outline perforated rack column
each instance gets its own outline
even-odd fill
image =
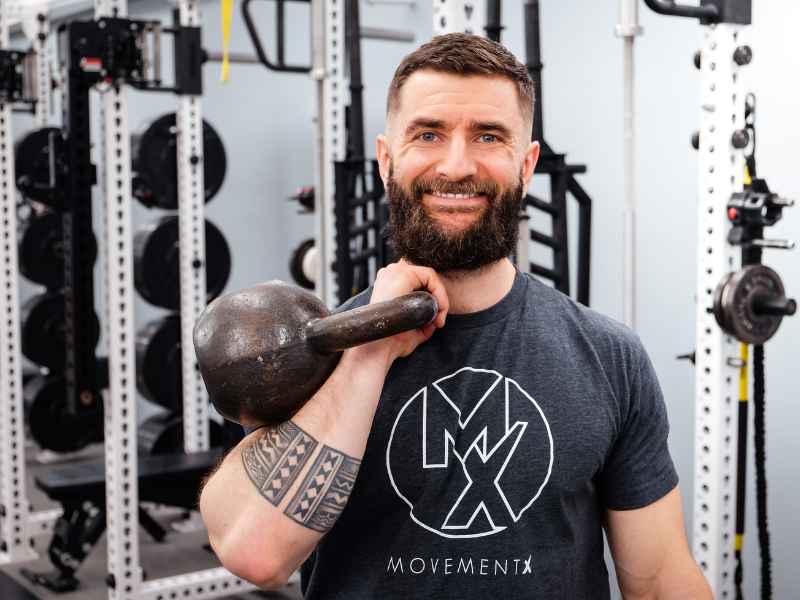
[[[317,166],[315,173],[316,206],[315,215],[316,230],[315,243],[320,255],[316,292],[329,307],[337,304],[338,290],[332,263],[336,255],[334,200],[335,183],[334,162],[344,160],[346,139],[345,122],[345,102],[344,51],[345,45],[344,4],[343,0],[318,0],[312,3],[312,49],[313,61],[312,76],[317,82],[316,150]]]
[[[11,125],[12,105],[0,100],[0,398],[0,564],[15,562],[37,558],[30,544],[31,528],[29,506],[26,491],[26,476],[20,342],[16,204],[14,173],[13,139]],[[5,0],[0,4],[0,48],[9,48],[8,18],[12,3]]]
[[[204,185],[202,116],[199,96],[181,95],[178,100],[177,121],[177,148],[179,219],[179,239],[181,323],[184,447],[187,452],[207,450],[209,446],[208,400],[198,367],[192,337],[192,331],[197,318],[206,305],[205,235],[204,216]],[[194,27],[199,25],[199,13],[196,0],[184,0],[179,5],[180,25]]]
[[[470,33],[484,36],[484,30],[486,18],[486,8],[484,0],[433,0],[433,29],[434,35],[456,32]]]
[[[31,40],[35,51],[36,77],[35,85],[37,102],[36,101],[34,120],[36,127],[44,127],[48,126],[52,112],[52,82],[50,69],[51,63],[51,56],[49,39],[50,27],[46,5],[42,5],[37,13],[36,18],[38,31],[35,38]]]
[[[738,268],[738,252],[726,241],[730,226],[726,213],[727,203],[733,193],[743,190],[744,152],[733,148],[731,141],[734,131],[744,127],[745,93],[742,69],[733,60],[735,49],[743,43],[744,27],[720,23],[705,28],[705,40],[701,55],[702,95],[699,159],[698,248],[696,369],[696,412],[693,552],[711,586],[714,597],[722,600],[733,597],[737,433],[738,344],[719,328],[711,311],[714,290],[725,274]]]
[[[139,554],[138,531],[138,509],[137,418],[135,370],[131,209],[131,171],[127,100],[127,88],[122,87],[105,89],[101,98],[101,150],[99,154],[99,181],[102,187],[104,228],[102,249],[105,269],[105,317],[102,321],[108,345],[109,373],[108,394],[105,399],[105,452],[109,598],[133,598],[141,585],[143,577]],[[121,17],[127,14],[127,3],[123,0],[95,0],[95,17],[112,16]]]

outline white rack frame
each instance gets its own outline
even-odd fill
[[[214,568],[148,581],[144,581],[139,552],[137,437],[133,301],[130,140],[127,113],[127,89],[108,89],[102,96],[102,122],[101,179],[105,204],[104,216],[106,317],[103,321],[109,346],[109,386],[105,410],[106,499],[108,548],[109,598],[123,600],[143,599],[164,600],[177,597],[210,598],[248,591],[255,588],[223,568]],[[208,449],[208,405],[196,363],[191,334],[195,320],[205,305],[205,263],[202,118],[198,96],[180,96],[177,111],[178,146],[181,323],[185,449],[190,452]],[[96,0],[95,17],[128,15],[126,0]],[[196,0],[180,0],[180,24],[194,26],[200,22]]]
[[[338,286],[333,268],[336,252],[335,215],[334,208],[335,187],[334,162],[344,160],[346,140],[345,115],[346,84],[345,73],[345,0],[312,0],[312,78],[316,81],[317,93],[317,105],[315,151],[317,163],[315,171],[315,245],[318,250],[317,275],[315,293],[330,307],[336,306],[338,302]]]
[[[20,346],[20,324],[17,216],[13,135],[11,123],[12,104],[0,103],[0,507],[0,540],[4,544],[0,551],[0,565],[22,562],[39,558],[33,547],[33,537],[50,533],[54,522],[62,514],[60,509],[33,511],[28,500],[24,430],[24,402],[22,388],[22,360]],[[47,73],[48,60],[47,53],[42,51],[47,42],[34,37],[33,41],[36,52],[37,74],[36,86],[37,100],[35,122],[37,127],[47,126],[49,112],[50,78],[41,76],[43,71]],[[21,19],[23,7],[16,1],[5,0],[0,6],[0,47],[8,48],[10,41],[9,24],[12,19]],[[38,32],[47,33],[50,25],[46,19],[39,22]]]
[[[485,35],[486,7],[484,0],[433,0],[433,28],[434,36],[455,32],[471,33],[478,35]]]
[[[702,94],[699,157],[697,309],[695,384],[696,405],[693,553],[712,589],[715,599],[733,598],[738,414],[738,343],[719,328],[711,311],[714,291],[724,275],[739,268],[738,251],[726,239],[731,226],[727,216],[727,204],[732,194],[743,190],[745,160],[744,151],[735,149],[731,142],[734,131],[744,128],[746,90],[743,69],[733,61],[735,48],[746,43],[745,36],[750,28],[739,25],[719,24],[706,27],[701,64]]]

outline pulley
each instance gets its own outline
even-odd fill
[[[64,369],[66,361],[65,312],[65,297],[61,291],[44,293],[31,297],[23,306],[21,310],[22,329],[21,334],[21,352],[33,362],[46,367],[51,371],[60,371]],[[100,330],[99,321],[95,313],[91,331],[78,333],[86,334],[94,348],[98,344]]]
[[[296,248],[291,257],[289,265],[290,274],[296,283],[304,288],[312,290],[314,289],[319,256],[313,239],[310,238],[305,240]]]
[[[165,413],[150,416],[139,426],[137,434],[138,438],[138,453],[146,455],[173,454],[183,453],[184,444],[183,421],[182,416],[172,413]],[[216,421],[209,419],[209,448],[220,447],[223,441],[222,428]]]
[[[178,216],[167,216],[137,232],[134,241],[134,272],[135,286],[140,295],[153,305],[172,310],[180,310],[179,241]],[[207,300],[211,300],[220,294],[227,283],[231,268],[231,257],[229,248],[221,231],[207,220],[205,224],[206,277]],[[195,265],[196,269],[202,267],[201,263]]]
[[[16,186],[25,198],[40,202],[56,210],[66,210],[65,182],[67,173],[66,158],[66,145],[60,128],[47,127],[32,131],[20,139],[15,146]]]
[[[87,406],[79,406],[76,414],[70,414],[67,410],[67,388],[65,378],[61,375],[36,375],[27,382],[23,391],[28,424],[32,437],[41,448],[61,453],[77,451],[89,444],[103,440],[103,404],[99,393],[88,395],[92,404]]]
[[[149,322],[136,335],[137,390],[148,400],[175,412],[182,411],[182,365],[180,315],[171,315]]]
[[[776,333],[784,316],[790,316],[796,313],[796,300],[786,298],[784,289],[780,276],[770,268],[759,264],[753,264],[726,276],[718,286],[714,295],[713,313],[719,326],[726,332],[742,342],[750,344],[762,344],[768,340]]]
[[[143,131],[132,135],[131,143],[132,168],[134,173],[133,186],[133,194],[144,206],[173,210],[178,209],[177,138],[176,113],[168,113],[151,122]],[[221,138],[209,123],[203,119],[203,170],[205,203],[211,200],[220,190],[226,174],[226,154]]]
[[[63,220],[61,214],[49,211],[38,213],[32,213],[23,228],[19,244],[19,259],[20,271],[28,280],[44,286],[49,289],[57,289],[64,286],[64,259]],[[97,256],[97,241],[93,234],[90,241],[91,261],[95,263]]]

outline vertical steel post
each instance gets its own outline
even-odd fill
[[[26,486],[26,474],[20,338],[16,206],[16,192],[14,178],[14,159],[11,120],[12,108],[11,103],[0,102],[0,510],[0,564],[29,560],[37,557],[31,546],[29,523],[30,514]],[[0,48],[8,48],[9,40],[8,19],[12,3],[5,0],[0,4]]]
[[[696,374],[695,388],[696,406],[693,552],[711,586],[714,598],[733,598],[737,436],[738,348],[736,342],[719,328],[711,311],[714,290],[725,274],[738,268],[738,254],[727,240],[730,224],[725,210],[732,193],[742,191],[745,159],[743,150],[736,150],[731,143],[733,132],[744,127],[745,91],[742,69],[733,61],[734,51],[742,42],[743,26],[718,23],[706,28],[701,64],[702,87],[699,168]]]
[[[335,185],[334,162],[345,159],[346,141],[344,89],[345,85],[344,69],[345,27],[344,16],[345,8],[343,0],[313,0],[312,5],[312,51],[313,61],[312,76],[317,82],[316,150],[317,164],[315,171],[315,211],[316,229],[315,244],[319,253],[316,293],[330,307],[337,304],[338,288],[332,263],[336,255],[336,244],[334,202]]]

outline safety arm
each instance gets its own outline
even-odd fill
[[[287,65],[284,60],[285,48],[285,0],[276,0],[276,34],[277,60],[273,62],[267,56],[261,43],[261,38],[250,10],[251,0],[243,0],[241,8],[244,21],[259,61],[268,69],[279,72],[308,73],[312,70],[310,65]],[[309,0],[292,0],[295,1],[308,3]]]
[[[676,16],[696,18],[709,22],[718,22],[720,18],[720,13],[718,7],[714,5],[690,6],[677,4],[674,0],[644,0],[646,5],[656,13],[672,16]]]

